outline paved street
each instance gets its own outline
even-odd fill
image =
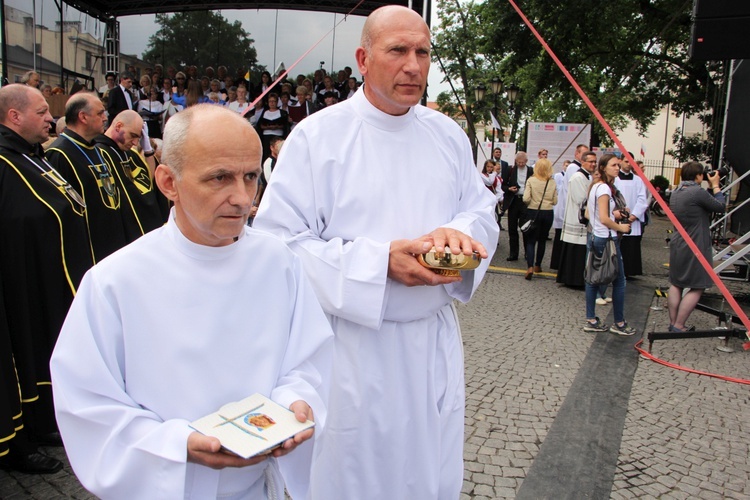
[[[513,262],[516,274],[503,271],[491,274],[472,303],[460,306],[466,355],[467,398],[464,499],[517,498],[750,498],[750,436],[746,433],[750,410],[749,386],[678,371],[641,358],[632,347],[638,338],[622,338],[608,333],[592,334],[581,331],[585,310],[583,292],[558,285],[551,279],[523,280],[524,263]],[[654,286],[668,287],[667,274],[668,249],[664,248],[670,225],[664,217],[648,227],[643,243],[645,276],[629,281],[625,317],[636,328],[666,332],[668,321],[665,299],[653,299]],[[654,343],[653,354],[669,361],[703,371],[743,378],[750,378],[750,352],[743,351],[739,339],[730,340],[734,354],[718,352],[718,339],[663,340]],[[715,317],[696,311],[688,322],[701,330],[717,326]],[[507,234],[501,233],[500,248],[492,264],[507,267]],[[747,283],[727,282],[735,297],[746,299]],[[598,306],[597,314],[611,324],[610,306]],[[617,388],[613,395],[601,380]],[[649,306],[664,306],[664,310],[652,311]]]
[[[584,333],[581,328],[585,310],[583,292],[556,285],[552,277],[535,277],[530,282],[523,279],[524,264],[518,261],[507,267],[507,232],[503,232],[492,271],[471,303],[459,305],[465,347],[467,395],[464,499],[519,498],[738,498],[750,498],[750,436],[747,431],[750,409],[748,386],[675,370],[641,358],[633,346],[641,335],[628,338],[606,333]],[[665,331],[668,323],[665,300],[653,297],[656,285],[666,288],[668,251],[664,248],[669,222],[657,218],[644,235],[644,276],[628,283],[625,318],[640,330]],[[708,372],[743,378],[750,378],[750,352],[743,351],[739,339],[729,340],[734,353],[719,352],[717,339],[661,340],[653,345],[653,354],[673,363]],[[0,499],[90,498],[67,468],[52,476],[30,476],[0,471]],[[700,330],[716,326],[716,318],[696,311],[689,322]],[[736,298],[747,302],[748,283],[728,283]],[[597,314],[611,324],[611,306],[598,306]],[[548,269],[550,242],[543,269]],[[62,458],[63,450],[47,449]],[[649,306],[664,306],[664,310],[654,311]]]

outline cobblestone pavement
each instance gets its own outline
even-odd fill
[[[465,427],[466,433],[464,483],[460,499],[514,498],[536,458],[596,336],[581,330],[585,307],[583,292],[558,285],[549,273],[527,281],[522,278],[526,265],[519,261],[507,266],[507,231],[502,233],[493,265],[499,268],[490,273],[471,303],[458,305],[465,346],[467,394]],[[750,437],[747,433],[750,407],[748,386],[675,370],[640,358],[630,392],[618,459],[612,466],[610,498],[750,498]],[[730,340],[734,353],[719,352],[717,339],[656,341],[652,353],[666,360],[699,370],[747,379],[750,372],[750,352],[743,351],[739,339]],[[63,471],[49,476],[31,476],[0,471],[0,499],[94,498],[84,491],[67,465]],[[655,286],[667,287],[665,238],[670,225],[666,219],[656,219],[648,229],[643,242],[645,275],[627,284],[641,293],[652,294]],[[652,306],[664,306],[665,310],[628,311],[630,321],[665,331],[668,320],[664,299],[652,299]],[[704,312],[695,312],[689,321],[700,329],[716,326],[716,319]],[[744,297],[750,289],[747,283],[726,283],[736,298]],[[612,306],[600,306],[597,315],[606,317]],[[46,449],[55,456],[64,460],[63,449]],[[568,492],[560,491],[556,498],[572,498]],[[543,268],[548,269],[551,241]],[[581,471],[586,474],[602,471]]]
[[[523,280],[525,265],[521,261],[488,276],[474,300],[459,307],[466,353],[467,394],[465,472],[461,499],[514,498],[530,469],[595,337],[581,331],[585,308],[583,292],[557,285],[552,278]],[[641,358],[632,384],[610,498],[750,498],[750,437],[747,432],[750,415],[750,394],[748,386],[675,370]],[[750,372],[750,352],[742,351],[741,340],[731,339],[729,344],[736,352],[726,354],[715,349],[722,342],[716,339],[662,340],[653,344],[653,354],[671,362],[702,371],[747,379]],[[668,287],[666,238],[671,225],[666,218],[657,218],[643,235],[644,274],[627,285],[643,289],[639,293],[653,294],[654,287]],[[640,310],[638,320],[655,331],[666,331],[668,322],[665,299],[653,299],[652,304],[664,310]],[[696,310],[689,321],[701,330],[717,326],[717,318]],[[507,233],[503,231],[493,266],[507,267]],[[747,299],[748,283],[726,282],[734,297]],[[716,308],[722,304],[716,288],[706,293],[713,296]],[[599,307],[597,315],[605,317],[612,306]],[[573,498],[560,491],[558,498]],[[550,241],[545,262],[549,263]]]

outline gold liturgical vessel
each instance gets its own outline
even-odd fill
[[[447,246],[443,252],[439,252],[433,247],[430,252],[417,256],[420,264],[438,274],[445,276],[460,276],[460,271],[464,271],[476,269],[481,264],[481,258],[477,252],[473,252],[473,254],[468,256],[463,254],[453,255]]]

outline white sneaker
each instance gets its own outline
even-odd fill
[[[611,303],[613,299],[611,297],[607,297],[604,299],[606,303]]]
[[[604,298],[598,297],[595,301],[597,305],[605,305],[607,304],[607,300]]]

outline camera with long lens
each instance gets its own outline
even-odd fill
[[[724,177],[729,174],[731,170],[729,166],[723,165],[718,168],[714,168],[710,165],[706,165],[704,169],[704,176],[707,177],[715,172],[719,173],[719,177]]]

